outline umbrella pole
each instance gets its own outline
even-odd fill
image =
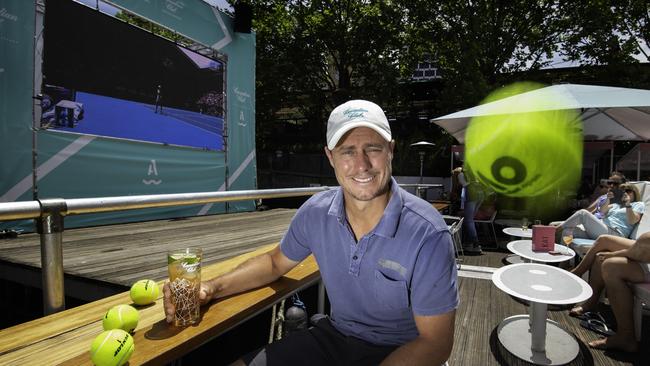
[[[420,151],[419,153],[420,159],[420,175],[419,184],[422,184],[423,182],[423,165],[425,152],[424,151]]]

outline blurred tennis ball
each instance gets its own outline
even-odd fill
[[[504,195],[512,197],[532,197],[559,190],[573,190],[581,177],[583,144],[582,137],[582,128],[579,116],[574,110],[554,110],[562,96],[538,93],[525,93],[542,86],[534,83],[516,83],[491,94],[482,104],[496,102],[486,107],[485,115],[474,117],[469,124],[465,137],[466,149],[466,163],[479,181]],[[512,95],[518,95],[508,100],[496,101]]]
[[[157,298],[159,294],[159,290],[158,286],[155,281],[144,279],[146,280],[139,280],[133,284],[130,290],[130,296],[133,302],[138,305],[147,305],[154,302]]]
[[[104,330],[121,329],[131,333],[136,328],[139,320],[139,314],[137,310],[131,306],[127,305],[117,305],[108,310],[104,317],[102,322]]]
[[[131,356],[134,350],[134,342],[132,337],[126,331],[119,329],[114,329],[112,330],[104,331],[94,339],[90,350],[92,362],[98,366],[119,366],[125,364]]]

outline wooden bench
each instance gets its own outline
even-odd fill
[[[315,284],[320,280],[320,274],[314,258],[310,256],[282,278],[267,286],[213,302],[202,308],[202,319],[198,325],[184,328],[177,328],[166,323],[162,303],[162,293],[153,305],[138,307],[140,320],[134,334],[135,350],[128,365],[161,365],[166,364],[188,353],[207,341],[227,331],[296,292]],[[12,327],[0,330],[0,365],[38,365],[53,364],[76,365],[92,365],[89,352],[90,346],[94,338],[103,331],[101,319],[110,307],[120,304],[132,304],[128,291],[74,308]],[[270,250],[274,244],[219,263],[206,266],[202,269],[202,278],[210,278],[225,273],[247,259]],[[159,282],[161,290],[163,282]]]

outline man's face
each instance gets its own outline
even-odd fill
[[[622,182],[622,180],[620,176],[616,175],[613,175],[608,178],[608,184],[610,189],[614,188],[618,188],[618,187]]]
[[[353,199],[359,201],[369,201],[387,192],[392,172],[391,164],[393,153],[394,142],[388,142],[372,129],[363,127],[359,127],[352,130],[342,137],[337,146],[332,150],[325,148],[326,154],[335,172],[338,182],[344,190],[346,199]]]

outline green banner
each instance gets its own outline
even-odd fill
[[[33,1],[15,0],[1,0],[0,5],[0,117],[0,151],[3,157],[0,161],[0,202],[13,201],[5,197],[5,193],[26,176],[31,175],[32,130],[32,111],[33,95],[34,25],[35,9]],[[32,199],[30,190],[28,199]]]
[[[116,0],[111,3],[213,48],[226,56],[226,103],[227,152],[202,150],[56,131],[38,131],[37,169],[39,198],[72,198],[215,191],[222,190],[247,190],[256,188],[255,125],[255,34],[241,34],[232,32],[232,19],[200,0],[164,1],[159,0],[141,1]],[[36,33],[34,29],[36,10],[32,1],[2,0],[0,6],[0,35],[0,112],[5,118],[0,124],[0,150],[5,158],[0,161],[0,202],[32,200],[32,173],[31,142],[33,78],[41,78],[33,71],[34,47],[34,34],[42,34],[38,24]],[[220,213],[225,212],[225,204],[206,205],[128,211],[66,217],[65,227],[72,227]],[[228,203],[229,212],[255,209],[253,200]],[[34,230],[30,221],[0,223],[0,228],[16,228]]]

